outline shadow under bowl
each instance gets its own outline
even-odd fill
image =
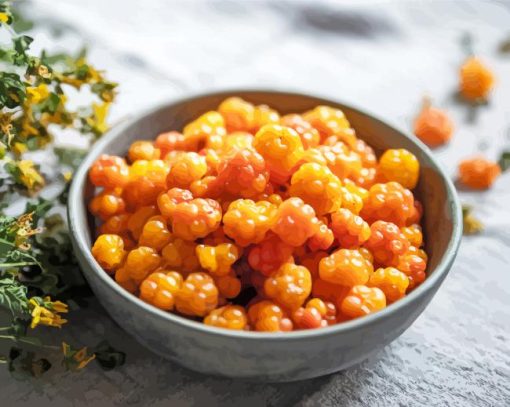
[[[69,194],[68,212],[71,235],[75,253],[85,276],[97,298],[116,322],[141,343],[157,354],[193,370],[208,374],[259,381],[293,381],[325,375],[347,368],[367,358],[401,335],[422,312],[437,291],[452,265],[458,249],[462,232],[461,211],[456,192],[450,180],[432,157],[428,148],[416,139],[353,107],[330,100],[312,96],[287,92],[235,90],[202,95],[168,103],[142,114],[113,129],[94,145],[75,175]],[[101,154],[125,155],[130,144],[137,139],[153,139],[161,132],[182,129],[184,125],[206,111],[214,110],[224,98],[236,95],[256,104],[267,104],[284,114],[309,110],[317,105],[328,105],[342,109],[359,137],[365,140],[379,153],[388,148],[404,148],[412,152],[420,161],[420,180],[415,192],[424,206],[423,226],[429,260],[426,281],[407,296],[381,311],[362,318],[322,329],[282,333],[240,332],[211,327],[152,307],[121,288],[101,268],[90,253],[93,234],[93,220],[88,213],[87,204],[94,191],[88,180],[88,169]]]

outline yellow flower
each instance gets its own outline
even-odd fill
[[[11,228],[11,232],[15,232],[15,243],[18,248],[22,250],[30,250],[30,245],[27,240],[32,236],[42,231],[41,228],[33,228],[33,213],[27,213],[20,216],[17,220],[14,226]]]
[[[20,182],[30,190],[33,190],[35,187],[44,185],[44,179],[35,167],[33,162],[30,160],[20,160],[16,164],[20,172],[19,178]]]
[[[76,369],[78,370],[83,368],[90,362],[95,359],[95,354],[89,355],[87,352],[87,346],[77,351],[72,349],[67,343],[63,342],[62,345],[62,349],[64,356],[64,364],[70,369]]]
[[[106,122],[107,115],[109,110],[110,104],[109,102],[105,102],[101,104],[94,103],[92,107],[93,107],[93,114],[87,118],[87,122],[98,134],[102,134],[107,131],[109,127]]]
[[[32,103],[36,104],[44,100],[48,97],[50,93],[46,84],[45,83],[41,83],[36,87],[27,87],[26,90],[28,99],[30,103]]]
[[[62,318],[59,313],[68,313],[67,305],[59,301],[51,301],[50,297],[45,297],[43,300],[38,297],[34,297],[29,300],[29,304],[32,309],[32,320],[30,325],[32,329],[39,325],[51,326],[60,328],[67,320]]]
[[[0,13],[0,23],[7,23],[9,20],[9,15],[6,13]]]
[[[15,142],[12,147],[12,151],[17,155],[21,155],[28,150],[28,148],[26,144],[18,142]]]

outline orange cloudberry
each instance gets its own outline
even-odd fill
[[[196,255],[196,248],[197,244],[194,242],[186,241],[179,238],[172,237],[167,245],[162,249],[161,253],[163,260],[164,266],[171,269],[175,269],[184,273],[189,273],[193,271],[197,271],[200,267],[200,264]]]
[[[121,192],[120,188],[115,190],[105,190],[103,191],[92,199],[89,204],[89,210],[93,215],[98,217],[103,220],[106,220],[111,217],[115,215],[120,214],[124,212],[126,207],[125,203],[121,196]]]
[[[320,142],[320,132],[316,129],[300,115],[296,114],[290,114],[282,117],[281,116],[280,123],[283,126],[290,127],[296,131],[300,137],[304,148],[306,149],[318,146]]]
[[[255,109],[254,105],[238,97],[231,97],[224,100],[218,107],[218,111],[224,118],[226,127],[228,132],[241,131],[248,131],[253,127],[255,118]]]
[[[287,314],[282,307],[278,305],[274,302],[269,300],[262,300],[249,306],[248,311],[248,318],[251,326],[257,331],[292,331],[293,325]]]
[[[134,162],[138,160],[152,160],[160,158],[160,151],[152,142],[148,141],[135,141],[130,145],[128,152],[128,157],[130,162]]]
[[[368,287],[364,285],[359,285],[352,288],[341,303],[340,308],[342,313],[349,318],[357,318],[380,310],[386,307],[386,299],[383,291],[376,287]]]
[[[178,273],[174,271],[161,271],[150,274],[141,284],[139,297],[144,301],[156,307],[166,311],[171,311],[174,307],[176,294],[179,290],[183,282],[182,276]]]
[[[158,251],[159,251],[169,243],[171,238],[171,234],[167,227],[166,220],[161,216],[155,216],[148,219],[143,228],[141,234],[139,238],[139,245],[151,247]]]
[[[342,208],[331,215],[331,228],[335,237],[338,241],[341,247],[346,248],[353,248],[361,246],[370,236],[371,232],[370,227],[361,217],[354,214],[347,209]]]
[[[346,129],[350,128],[350,125],[342,110],[327,106],[316,106],[314,109],[303,114],[303,118],[310,123],[313,127],[319,131],[323,139],[341,132]]]
[[[380,221],[376,221],[371,226],[371,235],[367,242],[365,242],[365,247],[371,251],[376,263],[386,266],[395,266],[398,262],[398,257],[406,252],[410,246],[409,242],[400,230],[398,226],[390,222]]]
[[[369,224],[377,220],[382,220],[394,223],[400,226],[405,225],[407,220],[413,213],[414,201],[413,194],[407,189],[403,187],[397,182],[390,182],[386,183],[379,183],[372,186],[369,190],[368,195],[364,201],[360,214]]]
[[[232,305],[228,305],[215,309],[212,311],[205,317],[204,322],[207,325],[228,329],[239,330],[244,330],[246,327],[248,322],[247,317],[245,310],[242,306]]]
[[[421,226],[418,224],[412,224],[412,225],[401,228],[401,231],[410,243],[412,245],[418,248],[423,245],[423,235]]]
[[[212,148],[221,148],[226,131],[225,126],[225,121],[223,117],[220,113],[213,111],[209,111],[199,117],[185,126],[183,132],[185,145],[189,151],[198,151],[205,147]]]
[[[454,125],[448,114],[443,110],[432,106],[430,103],[426,102],[416,118],[414,122],[414,134],[422,141],[430,147],[437,147],[446,143],[451,139],[454,129]]]
[[[463,63],[460,69],[460,82],[459,86],[461,95],[467,100],[473,102],[482,101],[487,99],[494,85],[494,76],[490,69],[478,58],[474,56],[471,56]]]
[[[190,273],[175,296],[175,305],[177,310],[181,313],[187,315],[204,317],[218,306],[218,290],[211,276],[205,273],[204,272]]]
[[[278,124],[280,119],[279,113],[265,104],[255,106],[254,112],[254,116],[252,126],[250,130],[251,133],[255,134],[259,129],[265,125],[270,124]]]
[[[134,239],[138,240],[142,232],[144,226],[148,219],[159,214],[155,206],[143,206],[139,208],[133,213],[129,217],[127,223],[127,227]]]
[[[459,165],[458,171],[459,175],[459,180],[463,185],[475,190],[482,190],[490,188],[495,181],[501,174],[501,168],[497,163],[480,156],[464,160]]]
[[[173,162],[166,178],[166,185],[169,190],[174,187],[183,188],[188,188],[194,181],[199,180],[207,173],[207,165],[205,157],[194,152],[185,152],[187,153],[180,154]]]
[[[161,258],[158,254],[156,250],[150,247],[139,246],[128,253],[124,267],[130,278],[138,284],[142,282],[147,276],[149,274],[160,266],[161,262]]]
[[[405,296],[406,290],[409,285],[409,279],[406,274],[393,267],[388,267],[386,268],[378,268],[371,276],[366,286],[372,287],[376,287],[382,290],[388,303],[392,303]]]
[[[173,151],[185,150],[185,139],[183,134],[176,131],[168,131],[170,132],[161,133],[156,139],[154,143],[155,147],[159,149],[161,158],[166,158],[167,154]]]
[[[89,178],[92,184],[97,187],[102,187],[106,189],[112,189],[120,187],[124,187],[129,180],[129,168],[125,161],[121,158],[116,156],[102,155],[93,164],[89,172]]]
[[[231,267],[239,257],[239,250],[233,243],[223,243],[216,246],[201,245],[197,245],[196,252],[197,257],[202,268],[206,269],[208,271],[214,276],[220,276],[228,274],[231,269]]]
[[[405,149],[389,149],[384,152],[379,161],[378,173],[382,180],[386,182],[393,181],[400,183],[404,188],[413,189],[418,182],[420,169],[419,161],[417,159],[412,153]]]
[[[119,236],[114,234],[101,234],[96,240],[92,248],[92,254],[96,260],[105,271],[111,272],[118,268],[123,262],[125,255],[123,239]]]
[[[396,266],[397,269],[406,274],[409,280],[409,284],[408,289],[411,290],[422,283],[426,278],[426,268],[427,266],[426,259],[423,258],[420,251],[408,250],[403,255],[399,256]]]
[[[322,259],[319,265],[319,274],[321,279],[332,284],[337,284],[349,287],[366,283],[373,270],[373,266],[371,262],[366,259],[358,250],[346,249],[339,249],[329,256]]]
[[[264,291],[267,297],[273,300],[287,308],[292,309],[299,308],[310,294],[312,286],[312,282],[310,273],[305,267],[289,263],[285,263],[273,274],[264,282]]]

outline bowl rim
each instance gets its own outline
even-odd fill
[[[326,95],[302,93],[298,91],[279,89],[246,89],[235,89],[215,90],[210,92],[194,93],[189,96],[169,99],[128,118],[126,122],[119,124],[111,129],[90,148],[89,152],[75,173],[70,187],[67,212],[71,238],[73,242],[75,251],[82,251],[77,257],[81,257],[105,285],[129,302],[158,318],[174,324],[180,325],[184,328],[199,331],[204,334],[246,340],[267,340],[272,341],[297,340],[338,335],[355,330],[391,317],[394,313],[401,312],[410,304],[418,301],[437,288],[446,276],[457,254],[462,235],[461,206],[453,183],[440,164],[436,161],[428,147],[417,138],[357,106]],[[382,310],[366,316],[319,329],[284,332],[260,332],[231,330],[206,325],[201,322],[190,320],[173,313],[166,312],[148,304],[122,288],[101,268],[92,255],[83,235],[87,225],[79,221],[78,208],[83,189],[87,181],[89,168],[107,144],[123,134],[125,130],[138,121],[160,110],[180,103],[189,102],[200,98],[213,96],[224,97],[234,96],[242,93],[269,93],[319,99],[325,103],[335,103],[344,106],[381,124],[401,134],[418,147],[429,161],[433,169],[439,173],[445,185],[449,209],[452,215],[452,235],[443,257],[430,276],[417,288],[403,298],[389,305]],[[86,276],[88,270],[82,270]]]

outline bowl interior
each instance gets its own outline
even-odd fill
[[[194,97],[155,109],[132,125],[129,124],[122,126],[122,137],[105,138],[98,143],[91,153],[94,159],[101,154],[126,155],[129,144],[138,139],[153,139],[161,132],[172,130],[180,130],[188,123],[203,113],[215,109],[228,96],[236,95],[256,104],[268,104],[283,114],[306,111],[320,104],[325,104],[342,109],[359,137],[371,145],[379,155],[386,148],[404,148],[412,152],[420,161],[420,180],[414,192],[423,205],[424,211],[423,225],[426,250],[429,256],[428,273],[433,273],[437,266],[442,260],[449,247],[457,221],[455,211],[458,211],[454,192],[423,144],[358,109],[339,103],[311,96],[289,93],[258,91],[240,91],[238,92],[224,92]],[[81,209],[88,220],[88,230],[85,231],[87,243],[91,244],[91,238],[94,234],[94,220],[87,212],[84,204]],[[84,191],[84,202],[88,202],[93,195],[93,186],[87,181]]]

